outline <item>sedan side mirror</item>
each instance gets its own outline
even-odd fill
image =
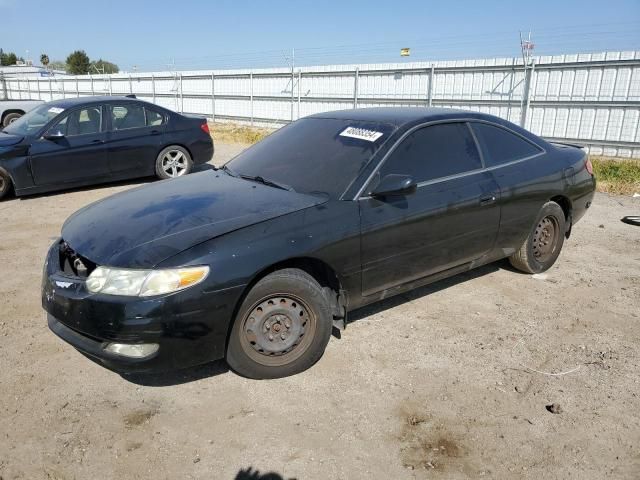
[[[374,189],[370,193],[373,197],[396,196],[408,195],[414,193],[417,189],[417,184],[410,175],[390,174],[384,177]]]
[[[44,139],[52,141],[63,139],[65,136],[63,132],[58,130],[59,131],[50,131],[46,133],[43,137]]]

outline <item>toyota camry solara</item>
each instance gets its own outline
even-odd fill
[[[332,112],[307,117],[284,127],[230,161],[225,167],[125,191],[83,208],[68,219],[47,255],[41,299],[52,331],[85,354],[120,372],[154,372],[175,369],[224,358],[236,372],[251,378],[275,378],[309,369],[322,355],[334,326],[345,326],[348,312],[372,302],[507,257],[515,268],[528,273],[544,272],[554,264],[573,226],[590,207],[596,184],[588,158],[580,148],[550,143],[506,121],[485,114],[455,110],[416,108],[380,108]]]

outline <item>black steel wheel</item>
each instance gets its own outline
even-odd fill
[[[560,205],[554,202],[547,202],[542,208],[536,220],[535,225],[520,249],[509,258],[511,264],[516,268],[527,273],[540,273],[550,268],[555,262],[559,255],[562,248],[565,236],[566,224],[565,214]]]
[[[10,177],[4,171],[0,170],[0,199],[4,198],[10,191],[12,186],[12,182]]]
[[[251,289],[240,308],[233,326],[227,350],[227,362],[237,373],[250,378],[278,378],[298,373],[312,366],[322,355],[330,337],[332,328],[332,318],[328,300],[325,292],[315,279],[305,272],[297,269],[284,269],[272,273],[263,278]]]

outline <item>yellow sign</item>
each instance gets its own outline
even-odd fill
[[[403,56],[410,56],[410,48],[402,48],[400,51],[400,55]]]

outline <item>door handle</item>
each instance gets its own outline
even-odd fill
[[[496,197],[495,195],[491,195],[491,196],[484,197],[480,199],[480,205],[483,206],[492,204],[496,201]]]
[[[92,144],[100,144],[104,143],[104,141],[100,139],[96,139],[91,141]]]
[[[157,130],[153,130],[149,133],[152,135],[159,135],[161,132]]]

